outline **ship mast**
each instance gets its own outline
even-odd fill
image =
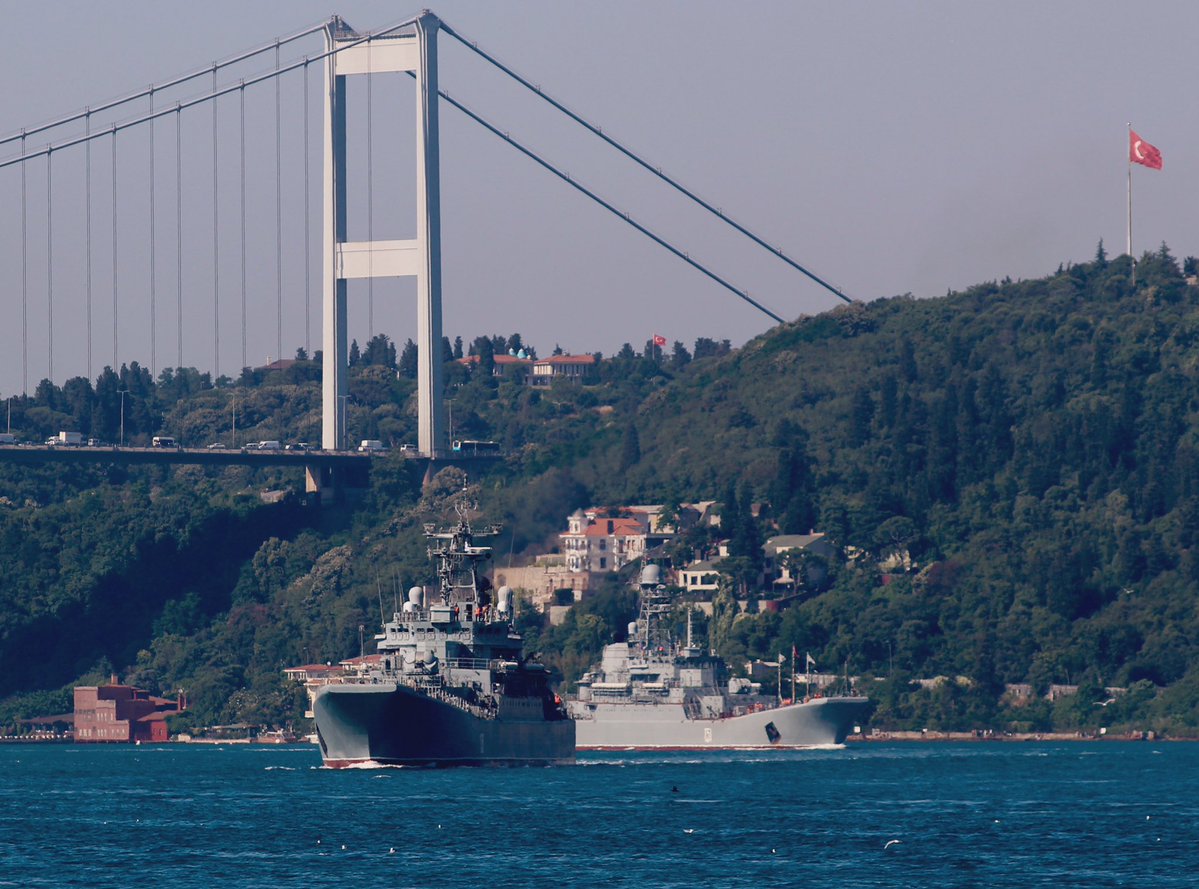
[[[671,609],[671,596],[664,585],[660,583],[660,566],[650,564],[642,568],[640,578],[640,601],[638,623],[644,653],[647,657],[654,653],[671,652],[672,640],[664,619]]]
[[[474,545],[475,532],[471,528],[467,515],[467,509],[460,504],[456,504],[455,509],[458,515],[457,525],[452,528],[437,529],[434,524],[425,524],[425,534],[430,543],[427,554],[437,562],[438,591],[443,603],[447,605],[457,603],[478,604],[479,583],[478,564],[491,558],[491,547]],[[477,532],[481,536],[492,536],[500,532],[500,525],[490,525]]]

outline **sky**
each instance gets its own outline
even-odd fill
[[[450,26],[810,269],[862,301],[903,293],[930,298],[986,280],[1049,275],[1060,263],[1090,260],[1100,239],[1112,255],[1125,252],[1129,123],[1164,154],[1164,170],[1134,169],[1134,253],[1167,244],[1178,258],[1199,253],[1199,122],[1194,94],[1199,3],[1007,2],[1001,4],[853,2],[447,2],[432,8]],[[52,372],[55,382],[134,359],[156,371],[179,363],[229,375],[279,356],[280,325],[283,356],[320,345],[319,185],[319,72],[312,68],[306,141],[300,75],[280,81],[280,166],[277,174],[273,85],[246,89],[246,200],[242,214],[240,98],[223,98],[218,108],[216,251],[213,242],[213,122],[209,105],[156,123],[153,180],[147,127],[118,136],[115,213],[111,137],[93,142],[90,191],[82,147],[26,163],[24,227],[19,165],[0,170],[0,395],[18,393]],[[654,333],[689,345],[702,336],[744,343],[775,323],[451,109],[442,107],[443,328],[449,337],[518,332],[540,352],[616,352],[626,340],[639,349]],[[0,65],[10,88],[0,93],[0,131],[7,134],[196,69],[340,13],[358,31],[379,30],[420,11],[390,2],[180,2],[60,0],[24,8]],[[831,309],[841,301],[711,218],[444,35],[439,43],[441,87],[786,320]],[[402,238],[414,235],[412,89],[409,78],[394,74],[349,86],[350,238]],[[415,290],[409,280],[351,284],[350,334],[362,343],[375,332],[401,342],[415,335]],[[271,54],[220,77],[223,86],[273,66]],[[281,50],[283,63],[320,52],[319,37]],[[161,108],[207,87],[203,80],[155,98]],[[121,120],[146,111],[144,100],[117,113]],[[87,279],[90,268],[92,321],[89,356]],[[22,359],[22,294],[28,346]],[[113,315],[115,217],[117,307]]]

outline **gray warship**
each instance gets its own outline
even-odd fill
[[[629,625],[629,641],[605,645],[602,662],[579,680],[577,697],[567,705],[576,722],[579,750],[659,749],[664,750],[779,748],[841,745],[853,725],[868,715],[868,698],[851,694],[819,695],[791,701],[757,693],[747,679],[731,678],[725,662],[693,644],[689,615],[686,645],[679,646],[670,636],[664,620],[673,608],[672,596],[660,581],[660,568],[647,564],[639,574],[640,602],[638,619]]]
[[[478,545],[464,511],[460,511],[456,527],[441,530],[425,525],[430,557],[436,560],[438,581],[436,600],[426,606],[423,587],[412,587],[405,602],[375,637],[379,656],[362,672],[316,689],[313,706],[317,737],[325,765],[334,768],[367,765],[447,766],[452,765],[542,765],[574,762],[576,732],[563,704],[550,688],[548,669],[523,654],[522,638],[512,629],[512,595],[505,586],[494,592],[479,568],[491,555],[490,547]],[[497,525],[478,532],[478,536],[490,536],[500,530]]]

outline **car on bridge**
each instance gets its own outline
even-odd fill
[[[308,442],[296,442],[287,444],[284,449],[288,451],[308,451],[312,449]]]
[[[381,440],[362,440],[357,450],[362,453],[380,453],[384,452],[388,449]]]
[[[208,450],[219,450],[226,449],[226,445],[220,441],[211,443],[206,446]]]
[[[276,451],[284,449],[281,442],[277,440],[263,440],[254,444],[248,445],[247,448],[263,451]]]
[[[174,449],[180,447],[175,438],[171,436],[154,436],[152,439],[152,448],[167,448]]]

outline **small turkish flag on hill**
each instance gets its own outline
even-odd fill
[[[653,339],[653,344],[656,346],[664,346],[667,342],[666,338],[662,335],[654,334]],[[1160,160],[1159,162],[1159,168],[1160,166]]]
[[[1164,167],[1161,153],[1156,147],[1141,139],[1135,131],[1129,130],[1130,140],[1129,159],[1130,163],[1136,163],[1158,171]]]

